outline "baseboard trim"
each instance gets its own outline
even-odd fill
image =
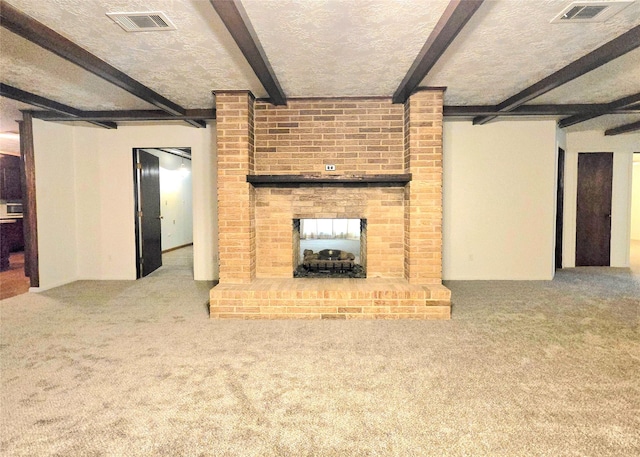
[[[192,243],[189,243],[171,248],[166,250],[162,251],[162,255],[163,254],[176,250],[193,245],[193,241]]]

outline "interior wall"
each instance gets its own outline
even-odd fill
[[[194,168],[200,163],[211,163],[216,144],[211,142],[211,127],[200,129],[185,125],[164,125],[138,125],[120,126],[115,130],[76,127],[77,159],[83,170],[78,175],[78,205],[83,249],[79,264],[84,275],[94,279],[135,279],[135,244],[133,175],[132,152],[134,148],[173,147],[191,147]],[[211,203],[208,198],[196,198],[196,195],[215,194],[215,188],[210,187],[215,178],[210,176],[214,170],[205,168],[192,177],[194,227],[194,278],[200,280],[212,280],[214,269],[213,265],[214,259],[210,255],[211,247],[214,243],[210,209],[202,206]],[[98,185],[98,189],[91,197],[85,198],[86,192],[79,190]],[[99,233],[101,242],[95,244],[92,233]],[[201,224],[196,223],[196,213]]]
[[[36,167],[40,269],[40,290],[79,279],[118,280],[135,279],[135,247],[133,169],[132,150],[137,147],[191,147],[193,172],[192,176],[193,198],[194,276],[196,280],[216,280],[217,265],[215,148],[214,128],[200,129],[185,125],[148,125],[120,126],[115,131],[95,127],[63,125],[34,120],[34,140]]]
[[[193,243],[192,189],[191,166],[191,160],[182,158],[176,155],[153,149],[145,150],[159,158],[160,176],[161,222],[161,245],[163,251]]]
[[[638,149],[640,142],[640,134],[627,134],[612,136],[604,136],[602,130],[592,131],[571,132],[567,133],[567,152],[565,158],[565,206],[564,225],[563,262],[565,267],[575,267],[577,192],[577,165],[579,153],[613,152],[612,212],[611,217],[611,267],[629,267],[631,211],[631,187],[633,152]]]
[[[208,280],[219,279],[218,230],[217,166],[217,159],[216,122],[208,123],[207,129],[201,131],[201,135],[194,139],[193,145],[198,144],[197,149],[192,146],[192,187],[194,255],[194,280]]]
[[[632,173],[632,188],[631,225],[630,236],[632,240],[640,240],[640,152],[634,154],[633,168]],[[637,146],[640,150],[640,145]]]
[[[554,121],[501,121],[482,126],[475,126],[469,121],[445,121],[443,135],[443,280],[547,280],[553,278],[554,268],[557,151],[556,125]]]
[[[76,190],[74,184],[77,176],[74,158],[74,127],[33,119],[33,137],[34,141],[39,263],[39,287],[31,289],[35,291],[52,288],[78,279],[78,251],[75,203],[76,199]]]

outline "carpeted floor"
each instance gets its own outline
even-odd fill
[[[583,268],[559,272],[554,282],[450,282],[454,304],[452,321],[209,321],[206,303],[210,284],[191,282],[188,249],[164,257],[167,265],[149,277],[135,282],[79,282],[39,294],[27,294],[1,301],[1,455],[6,456],[605,456],[640,456],[640,343],[639,332],[640,278],[627,269]]]

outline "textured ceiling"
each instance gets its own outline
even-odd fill
[[[640,90],[640,48],[614,60],[539,97],[534,100],[536,104],[559,103],[607,103],[631,94],[636,93]]]
[[[2,45],[2,51],[0,55],[0,73],[3,83],[19,88],[28,87],[30,92],[80,109],[92,109],[109,110],[124,107],[128,109],[150,109],[154,107],[123,90],[116,87],[102,79],[83,70],[77,66],[10,32],[0,27],[0,41]]]
[[[286,96],[290,97],[392,96],[448,5],[450,0],[240,0]],[[213,90],[249,90],[260,98],[268,95],[208,0],[4,0],[168,99],[188,109],[214,107]],[[449,105],[494,105],[517,93],[623,33],[640,24],[640,0],[603,23],[555,24],[549,23],[572,0],[486,0],[423,81],[422,86],[446,86],[445,103]],[[2,82],[82,110],[151,109],[149,104],[1,28],[0,71]],[[534,104],[605,103],[640,91],[640,50],[635,50],[530,102]],[[127,33],[104,14],[108,12],[136,12],[140,11],[164,11],[177,27],[176,31]],[[619,116],[605,116],[568,129],[607,128],[637,120],[637,115]]]
[[[207,0],[10,0],[9,3],[65,36],[120,70],[178,104],[190,108],[210,108],[213,103],[212,89],[251,90],[258,97],[266,96],[264,89],[233,41],[229,33]],[[138,11],[163,11],[176,26],[178,30],[172,31],[128,33],[106,16],[106,12],[134,12]]]
[[[243,5],[285,93],[290,97],[351,96],[389,96],[394,92],[404,77],[447,5],[449,0],[412,1],[392,0],[272,0],[243,0]]]
[[[640,23],[640,2],[636,2],[604,23],[593,22],[577,24],[551,24],[550,22],[571,1],[563,0],[506,0],[498,1],[486,0],[424,80],[423,85],[448,86],[444,102],[452,105],[497,104],[556,71],[630,29]],[[586,86],[579,89],[587,93],[590,89]],[[634,86],[638,92],[639,78]]]

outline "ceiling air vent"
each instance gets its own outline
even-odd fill
[[[107,15],[127,32],[156,31],[176,30],[175,26],[163,12],[133,12],[129,13],[107,13]]]
[[[550,22],[554,23],[571,23],[594,22],[603,22],[619,12],[636,0],[613,0],[611,1],[582,1],[574,2],[562,10],[563,11]]]

